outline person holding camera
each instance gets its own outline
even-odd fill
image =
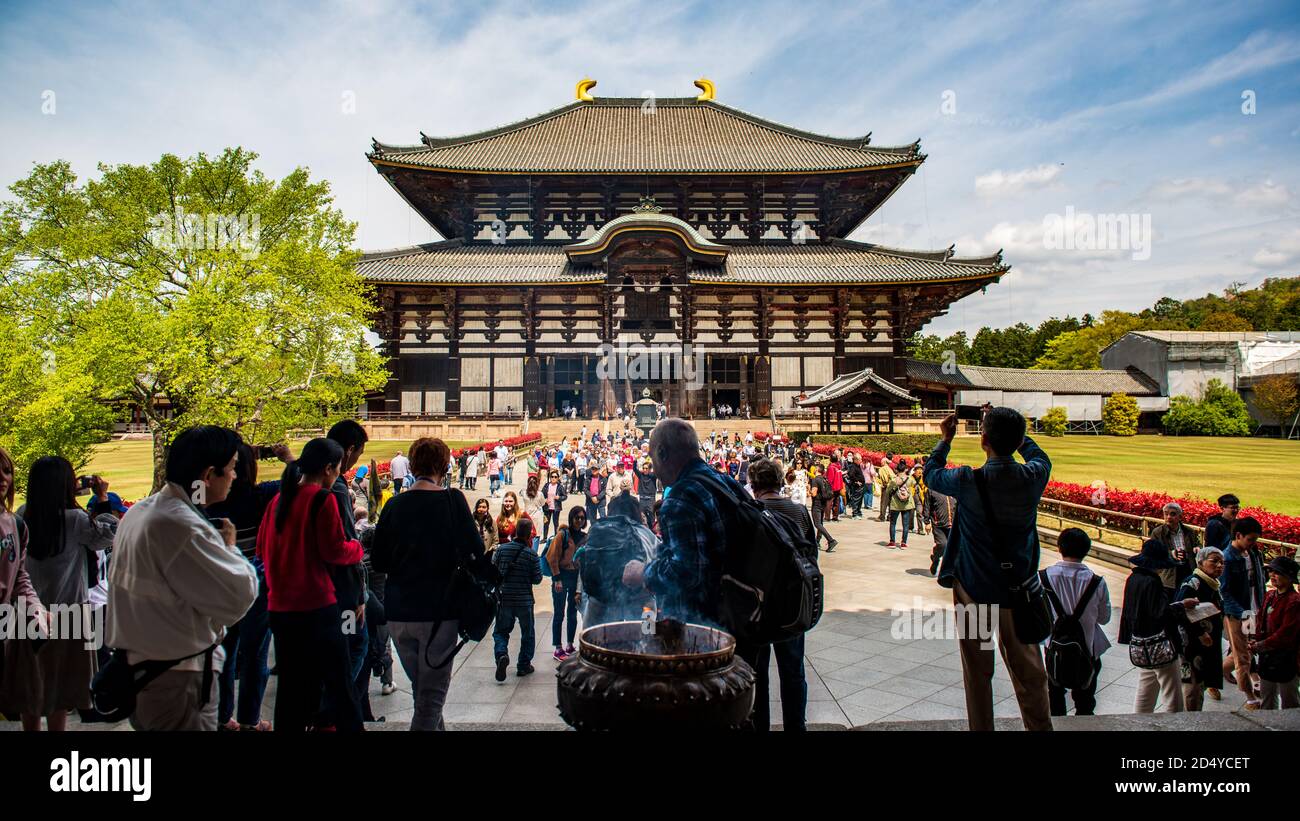
[[[953,498],[960,511],[939,570],[939,585],[953,588],[955,604],[964,607],[997,608],[996,633],[1012,681],[1024,724],[1027,730],[1052,730],[1047,677],[1039,645],[1016,635],[1012,604],[1041,587],[1036,584],[1040,558],[1037,518],[1037,506],[1050,477],[1051,461],[1028,435],[1024,417],[1012,408],[997,407],[985,413],[980,444],[987,457],[982,467],[945,468],[958,425],[958,414],[951,414],[941,422],[942,438],[925,462],[923,477],[928,488]],[[959,646],[964,678],[969,729],[993,730],[993,647],[983,637],[963,635],[963,619],[958,618]],[[1024,458],[1024,465],[1015,460],[1017,451]]]
[[[64,606],[65,611],[88,615],[89,588],[99,581],[88,576],[99,571],[99,554],[111,548],[118,522],[112,514],[93,516],[76,499],[79,487],[91,489],[93,496],[92,506],[106,504],[108,483],[98,476],[77,478],[71,464],[60,456],[50,456],[37,459],[30,468],[27,487],[27,503],[16,512],[24,522],[28,538],[25,568],[36,595],[47,608]],[[65,730],[68,710],[90,709],[90,685],[96,669],[95,651],[80,638],[53,637],[41,646],[28,641],[17,642],[7,658],[4,689],[10,701],[4,711],[21,713],[24,731],[40,730],[42,716],[51,731]]]
[[[169,446],[165,468],[166,485],[158,492],[135,504],[119,524],[109,576],[109,599],[107,609],[107,642],[132,665],[153,661],[181,660],[139,690],[130,724],[137,730],[217,730],[217,674],[225,657],[219,646],[225,629],[243,617],[257,597],[257,573],[236,547],[236,526],[228,519],[211,522],[199,507],[224,501],[234,480],[240,436],[233,430],[215,426],[197,426],[182,431]]]

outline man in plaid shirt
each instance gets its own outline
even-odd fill
[[[682,620],[716,622],[722,565],[727,535],[723,511],[731,507],[724,501],[719,505],[719,496],[729,493],[743,499],[744,489],[731,478],[712,469],[700,457],[698,438],[693,427],[682,419],[670,418],[660,422],[651,433],[650,450],[654,471],[660,482],[668,486],[659,514],[662,544],[653,560],[647,566],[638,561],[629,562],[624,571],[624,583],[634,588],[643,586],[655,594],[659,609],[667,616]]]

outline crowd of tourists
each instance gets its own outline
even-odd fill
[[[683,419],[663,418],[652,432],[591,430],[519,454],[501,443],[457,455],[438,439],[424,437],[391,459],[387,478],[361,461],[369,440],[360,424],[345,419],[295,454],[285,445],[273,449],[284,468],[277,479],[259,481],[259,452],[226,427],[202,426],[181,432],[167,450],[164,487],[128,509],[101,477],[78,478],[66,460],[48,456],[31,467],[24,508],[14,511],[14,463],[0,450],[0,604],[21,603],[48,627],[53,605],[79,605],[103,618],[105,650],[57,635],[43,642],[5,640],[0,682],[0,711],[31,729],[64,729],[71,711],[87,722],[128,716],[137,730],[355,731],[374,720],[370,679],[379,678],[382,697],[394,694],[394,655],[412,684],[414,730],[441,730],[455,656],[464,644],[464,579],[489,578],[497,593],[492,635],[495,681],[534,674],[536,588],[545,581],[551,592],[550,644],[557,662],[574,655],[578,628],[654,615],[721,625],[722,571],[738,506],[755,502],[779,520],[791,551],[815,567],[856,519],[888,521],[888,550],[907,550],[910,537],[930,533],[929,573],[953,592],[954,604],[994,612],[998,639],[1026,728],[1050,730],[1052,715],[1093,713],[1112,606],[1105,579],[1085,564],[1092,545],[1083,530],[1066,529],[1057,538],[1061,560],[1041,572],[1037,508],[1052,466],[1016,411],[996,407],[985,411],[980,441],[987,458],[980,468],[948,466],[957,417],[944,419],[942,440],[926,456],[874,459],[847,448],[822,455],[782,437],[723,431],[702,439]],[[1139,671],[1135,711],[1199,709],[1229,684],[1240,689],[1249,708],[1298,707],[1296,663],[1300,632],[1296,561],[1280,555],[1265,563],[1257,542],[1263,530],[1228,494],[1201,538],[1172,503],[1138,555],[1123,592],[1118,639]],[[775,656],[784,730],[806,727],[807,688],[802,634],[775,641],[741,640],[736,649],[757,675],[753,729],[769,728],[768,662]],[[971,729],[992,729],[994,649],[985,636],[962,632],[958,639]],[[277,677],[273,720],[263,719],[263,702],[271,674]]]

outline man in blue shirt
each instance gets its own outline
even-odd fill
[[[1050,477],[1050,459],[1025,433],[1025,419],[1014,409],[999,407],[986,412],[982,426],[981,445],[987,458],[981,469],[999,537],[995,542],[995,527],[987,515],[972,467],[945,468],[958,423],[956,414],[949,415],[941,425],[943,436],[924,465],[926,487],[954,498],[959,512],[939,574],[939,584],[954,589],[969,727],[973,730],[993,730],[992,680],[994,664],[993,647],[978,636],[965,636],[963,611],[982,614],[968,623],[992,624],[989,607],[996,604],[998,640],[1017,696],[1024,725],[1029,730],[1051,730],[1047,678],[1039,646],[1023,644],[1014,634],[1009,587],[1037,573],[1039,566],[1039,542],[1036,522],[1038,503]],[[1013,458],[1017,450],[1026,461],[1022,465]]]
[[[736,499],[744,498],[745,492],[733,479],[716,471],[700,458],[697,434],[690,424],[678,418],[669,418],[658,423],[651,434],[650,451],[654,473],[660,483],[671,486],[671,496],[667,490],[658,517],[663,542],[653,561],[646,565],[639,561],[629,562],[624,572],[624,583],[634,588],[643,586],[655,595],[658,608],[666,616],[689,622],[717,623],[723,557],[727,541],[725,514]]]

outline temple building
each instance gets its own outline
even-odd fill
[[[460,137],[422,137],[414,146],[375,142],[367,159],[445,240],[363,256],[358,269],[377,289],[380,310],[374,324],[391,357],[392,379],[367,408],[372,415],[480,417],[562,413],[571,406],[584,416],[630,407],[645,387],[674,414],[699,418],[718,403],[764,415],[794,411],[797,399],[845,375],[865,370],[906,389],[904,340],[955,301],[996,281],[1009,270],[999,255],[971,259],[946,251],[910,251],[845,239],[887,200],[926,160],[918,144],[877,147],[866,137],[830,137],[772,122],[714,101],[712,83],[700,80],[698,97],[659,99],[593,97],[586,79],[573,103],[519,122]]]

